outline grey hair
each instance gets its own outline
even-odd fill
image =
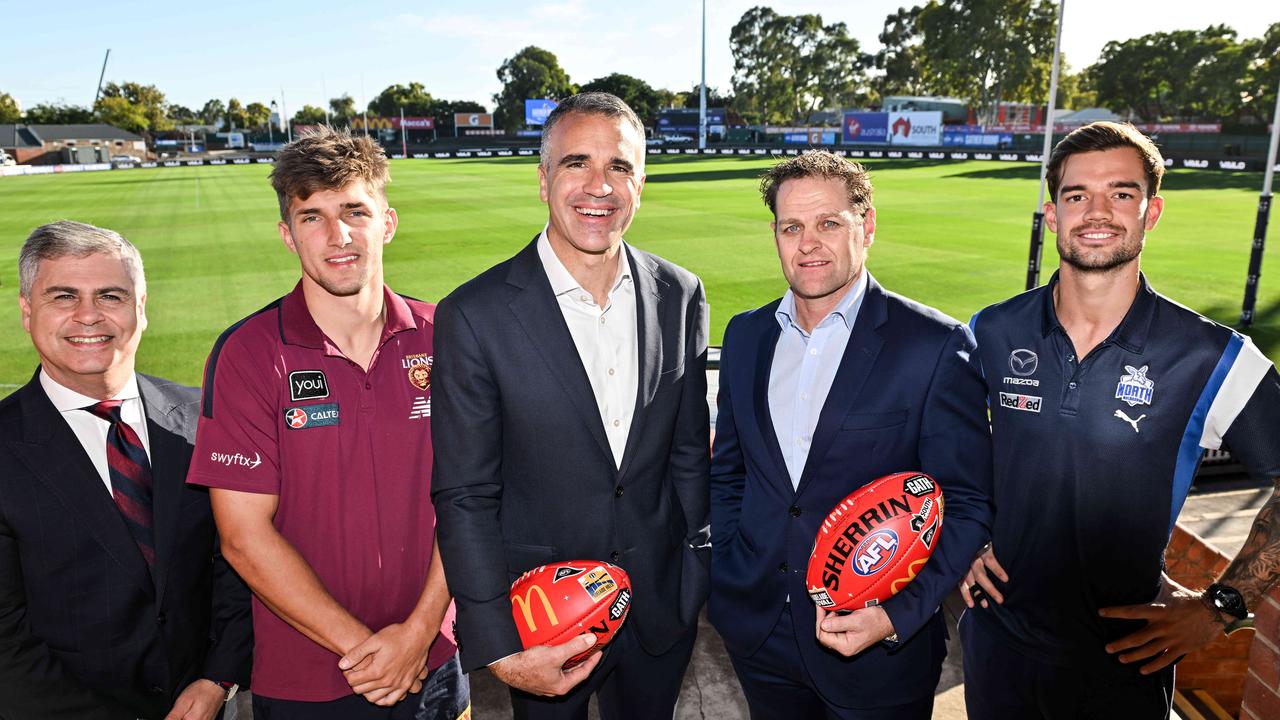
[[[641,121],[632,108],[624,101],[615,95],[604,92],[592,91],[576,94],[562,101],[550,112],[543,126],[540,148],[540,162],[546,168],[550,161],[549,139],[553,128],[565,115],[576,113],[622,119],[634,128],[643,141],[646,132]]]
[[[82,257],[99,253],[115,255],[121,259],[133,283],[135,296],[142,296],[147,292],[142,258],[136,247],[117,232],[87,224],[65,219],[38,227],[29,235],[22,247],[19,257],[20,295],[29,299],[41,261],[69,256]]]

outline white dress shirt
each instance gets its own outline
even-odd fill
[[[822,409],[846,349],[868,282],[866,269],[830,313],[814,326],[812,332],[806,333],[796,322],[795,297],[790,289],[786,292],[775,313],[782,330],[776,345],[771,368],[768,394],[770,414],[793,488],[797,489],[808,457],[813,435]]]
[[[99,400],[82,395],[61,385],[51,378],[41,369],[39,376],[40,383],[47,396],[77,437],[99,474],[109,494],[112,490],[109,473],[106,444],[110,423],[83,409],[97,404]],[[124,400],[121,406],[122,419],[138,434],[149,459],[150,449],[144,410],[135,375],[131,374],[125,386],[110,399]]]
[[[618,274],[611,286],[605,306],[597,306],[591,294],[580,286],[551,248],[544,229],[537,242],[538,254],[591,385],[616,466],[620,467],[630,429],[638,392],[639,358],[637,331],[637,308],[631,267],[624,247],[620,252]]]

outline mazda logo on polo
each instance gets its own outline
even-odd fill
[[[1035,352],[1025,349],[1015,349],[1011,354],[1009,360],[1009,365],[1011,370],[1015,375],[1024,377],[1029,376],[1035,373],[1038,367],[1038,357]]]

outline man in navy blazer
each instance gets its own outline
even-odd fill
[[[946,628],[937,608],[987,536],[991,513],[989,502],[991,455],[985,396],[980,376],[970,359],[975,345],[967,327],[937,311],[882,289],[863,267],[876,223],[870,180],[860,165],[818,150],[781,162],[766,174],[760,186],[774,217],[775,241],[789,289],[782,299],[732,318],[725,332],[711,473],[712,578],[709,615],[725,642],[754,718],[835,717],[859,720],[929,718],[945,650]],[[838,615],[818,611],[806,594],[805,571],[819,525],[831,509],[850,492],[887,473],[913,470],[927,472],[939,482],[945,497],[945,523],[933,557],[913,582],[884,604]]]

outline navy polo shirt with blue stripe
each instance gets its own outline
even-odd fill
[[[1004,604],[971,612],[982,626],[1031,658],[1054,664],[1103,663],[1131,673],[1105,652],[1103,645],[1142,626],[1143,622],[1106,620],[1097,615],[1098,608],[1150,602],[1159,590],[1164,551],[1205,449],[1228,448],[1256,477],[1280,477],[1280,380],[1272,363],[1245,337],[1154,292],[1143,275],[1134,301],[1116,331],[1081,359],[1056,316],[1053,300],[1056,273],[1050,283],[979,312],[972,321],[988,391],[993,432],[995,520],[992,539],[995,555],[1009,575]]]

